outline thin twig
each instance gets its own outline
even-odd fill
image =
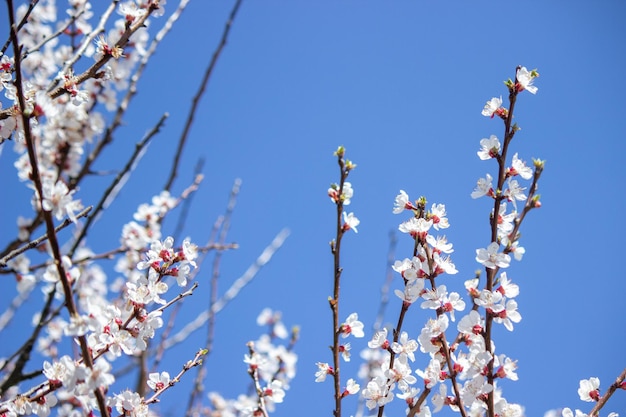
[[[50,98],[54,99],[66,93],[65,86],[57,86],[62,77],[67,73],[83,54],[87,47],[92,44],[95,38],[104,31],[106,22],[117,6],[120,0],[112,0],[111,4],[103,14],[97,26],[89,35],[85,36],[81,45],[71,59],[67,61],[57,77],[50,84],[48,90]],[[132,35],[140,29],[145,28],[145,23],[154,9],[150,6],[144,15],[138,18],[132,25],[127,27],[115,44],[114,47],[124,48],[128,43]],[[95,77],[100,69],[112,58],[112,54],[103,54],[103,56],[89,68],[82,73],[74,77],[73,81],[76,85],[80,85],[87,80]]]
[[[94,150],[90,153],[77,176],[71,180],[68,186],[71,190],[79,183],[81,179],[91,171],[91,166],[106,146],[113,142],[113,134],[122,123],[123,116],[128,108],[131,101],[137,92],[137,85],[150,59],[156,50],[157,46],[169,31],[180,14],[184,7],[183,3],[187,4],[188,0],[182,0],[177,11],[169,17],[165,25],[157,34],[141,59],[137,69],[132,76],[125,96],[121,101],[118,107],[111,123],[107,128],[103,138],[99,141]]]
[[[240,190],[241,184],[241,179],[236,179],[231,190],[228,204],[223,219],[220,235],[218,241],[219,244],[224,244],[226,240],[227,235],[230,230],[230,226],[232,217]],[[220,268],[223,251],[218,251],[214,258],[212,272],[210,296],[209,311],[213,311],[213,305],[217,302],[218,290],[217,285],[220,274]],[[213,313],[209,318],[207,337],[207,343],[206,347],[209,353],[212,352],[214,338],[215,320],[215,314]]]
[[[20,22],[17,26],[17,31],[21,30],[21,29],[27,22],[30,15],[36,6],[39,2],[39,0],[32,0],[28,8],[28,9]],[[13,37],[9,36],[2,48],[0,50],[0,55],[3,55],[6,51],[11,42],[12,38]]]
[[[263,390],[260,383],[259,372],[258,366],[249,366],[248,373],[252,379],[257,398],[257,408],[252,415],[264,417],[269,417],[267,410],[266,402],[264,396]],[[248,346],[249,354],[251,358],[256,354],[254,348],[254,342],[250,342],[246,345]]]
[[[230,223],[240,189],[241,184],[241,180],[237,179],[233,185],[226,210],[221,223],[221,231],[217,243],[224,244],[228,233],[230,229]],[[215,256],[213,261],[209,300],[209,312],[217,299],[218,287],[218,281],[220,274],[220,268],[223,251],[218,251]],[[201,365],[194,381],[194,387],[190,395],[187,409],[186,416],[191,416],[193,411],[193,407],[197,399],[202,393],[202,384],[206,371],[206,367]],[[206,345],[207,353],[211,353],[213,348],[215,325],[215,314],[210,314],[208,319]]]
[[[187,339],[189,335],[205,325],[209,318],[210,314],[216,314],[223,310],[239,293],[245,287],[255,278],[262,267],[271,260],[271,259],[284,243],[289,234],[288,229],[282,229],[256,260],[231,286],[218,301],[213,304],[211,310],[207,310],[202,313],[195,319],[189,323],[180,331],[168,340],[165,344],[166,349],[178,344]]]
[[[330,244],[333,257],[333,297],[328,299],[332,315],[332,337],[333,343],[331,347],[333,362],[333,380],[335,407],[333,411],[334,417],[341,417],[342,410],[341,403],[343,397],[341,389],[340,366],[340,343],[339,339],[340,335],[339,313],[340,291],[340,282],[343,269],[341,266],[341,247],[342,239],[345,233],[342,222],[342,217],[344,205],[344,195],[343,197],[344,186],[348,177],[351,167],[344,158],[345,150],[342,146],[335,153],[340,172],[337,193],[335,200],[336,209],[335,222],[335,238]]]
[[[170,381],[169,385],[167,385],[155,392],[152,397],[151,397],[143,401],[145,404],[149,404],[159,402],[158,397],[164,392],[168,389],[173,386],[180,381],[181,377],[192,368],[199,365],[203,363],[202,359],[206,354],[206,350],[199,350],[196,354],[193,360],[188,361],[183,365],[183,369]]]
[[[0,260],[0,268],[6,268],[8,261],[9,261],[24,252],[30,249],[37,247],[39,244],[48,239],[48,235],[45,234],[31,241],[19,248],[11,252],[5,256]],[[54,229],[56,233],[73,223],[71,219],[67,218]],[[94,206],[89,206],[76,215],[77,219],[87,216],[93,207]]]
[[[58,27],[56,32],[50,36],[45,38],[37,45],[36,45],[31,49],[24,51],[22,59],[25,59],[30,54],[40,50],[45,44],[58,37],[65,33],[66,29],[74,23],[80,17],[86,12],[87,4],[86,2],[79,11],[71,16],[64,24]]]
[[[80,233],[69,252],[68,255],[71,258],[88,232],[91,225],[101,211],[106,208],[121,189],[125,183],[127,178],[134,169],[138,161],[144,153],[149,142],[160,130],[169,115],[164,113],[154,127],[148,132],[140,142],[135,145],[135,150],[121,171],[117,175],[104,193],[95,208],[92,214],[87,220]]]
[[[165,190],[170,190],[177,175],[179,165],[182,152],[186,142],[188,134],[193,123],[199,102],[204,93],[211,75],[221,53],[227,42],[229,32],[233,23],[242,0],[237,0],[225,25],[221,40],[217,48],[214,52],[211,60],[205,71],[203,78],[197,91],[192,101],[192,105],[189,111],[186,123],[183,131],[179,140],[178,147],[174,159],[169,177],[164,187]]]
[[[23,380],[23,370],[30,359],[30,355],[33,349],[41,331],[47,322],[45,317],[48,317],[55,294],[55,289],[53,288],[47,295],[46,301],[39,315],[39,320],[29,338],[14,354],[7,358],[0,368],[1,373],[9,363],[16,357],[18,358],[9,376],[5,378],[0,387],[0,395],[2,395],[10,388],[16,385]]]
[[[391,284],[393,281],[394,272],[392,267],[395,260],[395,251],[397,244],[397,239],[395,231],[389,231],[389,244],[387,256],[386,275],[385,281],[380,291],[380,300],[379,308],[373,328],[374,333],[382,328],[385,312],[389,299],[389,292]]]
[[[190,207],[193,200],[193,197],[190,196],[189,198],[185,199],[181,206],[180,214],[179,214],[177,223],[172,234],[174,241],[178,240],[187,220]],[[204,165],[204,158],[200,158],[196,164],[194,171],[194,177],[198,177],[201,173]]]
[[[604,406],[607,402],[609,398],[613,395],[618,388],[624,388],[622,385],[626,378],[626,368],[625,368],[610,387],[609,387],[604,395],[600,397],[600,398],[589,414],[590,417],[598,417],[598,413]]]

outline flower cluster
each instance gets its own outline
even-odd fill
[[[206,412],[208,416],[237,417],[264,415],[275,410],[275,404],[283,402],[286,392],[290,386],[290,381],[295,377],[296,371],[297,356],[292,349],[298,337],[298,329],[294,329],[287,345],[283,342],[289,337],[288,333],[281,319],[281,314],[266,307],[258,317],[257,322],[260,326],[267,326],[268,331],[255,341],[248,343],[249,353],[244,356],[244,361],[248,366],[248,372],[252,379],[255,389],[253,390],[254,394],[241,394],[235,399],[225,399],[217,392],[212,392],[208,394],[211,406]]]
[[[85,226],[78,223],[85,214],[80,192],[84,180],[95,173],[94,163],[110,143],[135,90],[138,73],[161,37],[149,38],[150,18],[163,15],[166,0],[114,0],[105,13],[95,12],[89,0],[70,0],[66,11],[58,10],[53,0],[44,0],[19,7],[10,26],[16,29],[0,56],[0,152],[12,142],[17,176],[28,190],[33,213],[17,220],[17,239],[8,245],[2,266],[15,276],[18,295],[0,321],[2,327],[11,320],[12,308],[27,300],[35,288],[42,290],[46,306],[33,317],[33,339],[1,363],[0,416],[34,415],[47,417],[55,407],[59,416],[101,414],[146,417],[155,413],[149,408],[192,367],[201,365],[202,348],[177,376],[164,371],[141,374],[137,391],[114,386],[120,357],[134,363],[165,347],[163,343],[153,350],[157,333],[164,325],[166,309],[192,293],[196,285],[189,287],[198,268],[198,248],[189,238],[178,242],[162,231],[163,218],[183,200],[163,191],[141,206],[122,228],[119,248],[98,255],[88,246],[86,236],[94,215]],[[520,226],[529,211],[542,206],[536,187],[545,163],[538,159],[529,164],[509,147],[520,128],[513,121],[514,102],[524,90],[536,95],[538,71],[519,66],[514,79],[506,82],[510,104],[505,108],[501,95],[486,101],[481,115],[504,122],[504,135],[483,137],[476,153],[480,160],[497,163],[497,170],[479,179],[470,197],[490,202],[490,238],[476,250],[475,259],[483,270],[465,281],[466,300],[441,279],[459,273],[452,260],[453,246],[443,233],[450,225],[445,204],[428,205],[424,196],[412,201],[404,189],[396,195],[392,211],[396,214],[411,213],[397,228],[411,240],[413,252],[392,263],[398,281],[394,293],[400,300],[400,312],[395,327],[381,327],[369,338],[358,377],[340,381],[340,365],[353,360],[353,344],[365,337],[364,325],[355,311],[340,322],[341,240],[348,231],[358,232],[360,221],[354,213],[343,210],[354,200],[354,186],[347,178],[357,165],[345,158],[345,147],[335,151],[340,170],[339,182],[331,184],[326,193],[337,210],[335,236],[332,241],[334,292],[328,299],[333,318],[332,361],[316,363],[315,381],[335,380],[335,416],[341,416],[341,400],[359,394],[366,407],[383,415],[385,406],[395,401],[406,407],[407,415],[426,417],[447,407],[466,416],[522,417],[524,408],[505,399],[501,387],[503,379],[517,380],[517,361],[497,351],[492,332],[499,326],[511,332],[521,320],[517,299],[521,289],[508,276],[512,260],[521,261],[526,251],[520,244]],[[256,321],[269,330],[249,345],[243,360],[252,381],[248,392],[230,400],[215,392],[208,395],[211,405],[198,414],[229,417],[268,416],[284,399],[296,372],[297,357],[293,350],[299,330],[287,331],[280,313],[265,308]],[[581,379],[578,391],[580,400],[601,405],[609,394],[601,394],[599,378]],[[427,320],[416,329],[403,328],[405,316],[416,308],[426,310]],[[70,220],[76,232],[65,242],[58,242],[55,222]],[[123,184],[127,176],[118,175],[97,209],[99,214]],[[113,284],[96,259],[114,259],[117,278]],[[28,375],[25,367],[33,352],[41,356],[40,371]],[[566,408],[550,415],[566,417],[586,417],[583,411]],[[186,291],[173,296],[169,291],[174,282]],[[31,378],[40,378],[30,389],[21,386]],[[122,174],[132,172],[136,159],[131,159]],[[610,388],[626,389],[624,377]],[[416,354],[422,353],[426,361],[420,363]],[[44,236],[34,240],[44,228]]]
[[[96,4],[87,0],[71,0],[60,6],[53,0],[31,2],[22,2],[14,13],[12,1],[8,3],[7,25],[9,37],[0,54],[0,152],[12,152],[18,180],[27,188],[33,212],[17,219],[17,239],[7,242],[1,256],[2,272],[15,275],[17,294],[0,316],[0,330],[6,331],[18,310],[41,288],[45,299],[32,320],[32,337],[6,358],[0,358],[0,416],[35,415],[47,417],[55,407],[58,415],[146,416],[155,414],[149,407],[190,368],[200,365],[207,350],[199,350],[195,358],[184,363],[182,372],[172,377],[167,372],[137,373],[136,391],[115,386],[126,365],[134,371],[157,365],[175,337],[169,337],[175,314],[167,315],[166,310],[192,294],[198,284],[189,285],[197,272],[199,248],[189,239],[178,241],[161,231],[164,217],[195,190],[200,178],[177,198],[170,195],[171,184],[135,211],[133,219],[123,226],[119,246],[97,253],[90,246],[92,226],[116,197],[144,153],[149,139],[157,132],[165,117],[139,142],[131,156],[114,175],[107,174],[108,164],[95,171],[105,150],[115,140],[143,70],[164,35],[171,29],[187,2],[181,2],[158,34],[149,34],[151,18],[163,15],[166,0],[127,0]],[[265,312],[258,322],[271,327],[273,333],[256,341],[251,361],[263,364],[255,367],[258,380],[268,382],[260,392],[265,409],[273,409],[273,404],[281,401],[295,372],[296,357],[290,348],[275,343],[275,337],[288,337],[278,315]],[[86,179],[100,177],[93,183],[111,180],[91,206],[85,208],[82,202],[89,196],[80,194]],[[356,229],[359,220],[346,213],[346,229]],[[211,242],[207,250],[230,248],[227,244]],[[173,295],[169,290],[175,282],[184,291]],[[172,322],[159,338],[155,338],[167,319]],[[184,340],[190,333],[186,327],[179,334]],[[349,205],[349,183],[344,193]],[[58,233],[65,228],[72,228],[72,233]],[[111,259],[113,267],[106,270],[104,266]],[[151,398],[146,395],[147,387],[153,390]]]
[[[441,232],[450,226],[444,204],[432,204],[429,208],[424,197],[414,200],[402,189],[395,198],[393,213],[411,212],[411,217],[401,223],[397,229],[413,240],[413,256],[395,261],[392,268],[401,277],[402,287],[393,291],[402,302],[397,326],[392,329],[383,328],[375,332],[362,356],[365,362],[358,376],[366,381],[361,395],[368,409],[378,408],[380,416],[386,405],[398,398],[406,403],[408,415],[428,416],[447,407],[464,415],[493,415],[521,417],[524,411],[521,405],[508,402],[503,395],[499,382],[504,379],[517,380],[517,361],[502,353],[496,353],[492,332],[498,323],[511,332],[521,319],[516,299],[520,288],[509,277],[504,269],[509,268],[513,259],[521,261],[526,250],[519,243],[521,225],[528,211],[541,206],[537,189],[537,183],[545,162],[536,159],[530,167],[516,153],[508,160],[511,141],[520,128],[512,123],[513,107],[503,108],[502,97],[493,97],[483,108],[482,115],[492,118],[496,116],[505,123],[504,142],[495,135],[482,139],[477,154],[482,161],[495,160],[498,166],[496,178],[488,173],[477,182],[471,198],[487,197],[493,201],[491,216],[491,241],[487,246],[476,250],[476,261],[484,268],[485,274],[465,281],[465,287],[470,299],[471,309],[465,313],[467,305],[461,295],[440,282],[443,274],[455,275],[458,271],[451,258],[453,246]],[[519,66],[515,80],[506,82],[512,104],[521,91],[538,92],[533,83],[538,73]],[[407,313],[414,304],[434,312],[419,332],[413,335],[402,327]],[[341,182],[329,188],[329,196],[338,205],[353,197],[352,183],[346,187],[343,160],[344,149],[340,147],[336,154],[340,156]],[[581,398],[587,401],[598,400],[598,385],[594,379],[581,383]],[[319,362],[315,381],[324,381],[328,375],[337,376],[337,370],[327,363]],[[429,356],[426,367],[415,366],[417,350]],[[350,359],[348,346],[340,345],[338,350],[346,360]],[[340,230],[350,230],[349,215],[344,214],[344,225]],[[336,296],[330,303],[334,312],[339,300]],[[425,402],[432,393],[432,408]],[[337,245],[332,245],[337,264]],[[524,180],[532,180],[529,187],[522,184]],[[455,337],[446,336],[449,331],[457,332]],[[353,326],[339,328],[340,334]],[[418,385],[416,375],[423,381],[423,386]],[[335,280],[342,271],[336,269]]]
[[[450,255],[453,251],[453,244],[448,242],[446,237],[436,233],[450,227],[445,205],[433,203],[428,211],[426,199],[422,197],[413,202],[403,189],[395,198],[393,213],[398,214],[407,211],[411,213],[411,217],[399,225],[399,230],[408,235],[415,241],[413,257],[395,261],[392,267],[402,278],[403,289],[396,289],[395,294],[402,302],[401,318],[418,300],[421,308],[435,311],[437,318],[430,319],[415,338],[411,338],[409,332],[395,328],[392,341],[387,339],[388,331],[384,329],[376,332],[368,344],[369,350],[362,353],[369,363],[367,367],[362,368],[361,375],[369,380],[362,394],[369,409],[385,406],[396,398],[403,399],[409,408],[416,407],[416,415],[429,415],[430,407],[417,403],[420,391],[415,374],[422,378],[427,389],[431,390],[438,382],[442,381],[442,370],[451,354],[443,355],[442,351],[448,351],[445,333],[450,321],[455,321],[455,311],[464,311],[465,303],[457,292],[448,292],[446,285],[436,285],[436,279],[445,274],[455,275],[457,271]],[[426,369],[414,368],[415,354],[418,350],[431,355],[431,361]]]

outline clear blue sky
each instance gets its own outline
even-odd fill
[[[578,380],[598,376],[603,392],[624,367],[626,273],[619,259],[624,225],[624,102],[622,95],[626,63],[626,4],[617,1],[483,2],[244,1],[195,121],[175,192],[186,187],[198,157],[206,158],[204,183],[195,198],[185,233],[198,243],[206,241],[215,217],[222,213],[234,178],[244,180],[230,235],[242,248],[226,255],[222,264],[222,290],[240,275],[284,226],[292,231],[284,246],[247,289],[218,316],[217,345],[208,363],[206,387],[232,397],[245,390],[249,381],[243,361],[247,341],[257,337],[256,316],[267,305],[282,312],[286,324],[300,324],[298,375],[274,416],[332,416],[332,384],[314,384],[315,361],[330,362],[331,317],[326,298],[331,294],[332,260],[328,244],[333,237],[333,206],[325,194],[330,183],[338,180],[334,151],[341,143],[358,167],[350,176],[355,192],[350,208],[360,219],[359,233],[344,239],[342,318],[356,310],[368,329],[375,316],[384,279],[389,232],[406,218],[391,214],[394,196],[403,188],[413,199],[423,195],[431,202],[446,203],[451,226],[445,233],[456,249],[452,257],[460,273],[441,282],[460,293],[477,266],[474,249],[488,246],[488,201],[469,198],[477,179],[496,169],[493,162],[478,160],[479,139],[503,133],[501,123],[479,114],[488,98],[508,95],[502,81],[513,77],[517,64],[539,69],[538,95],[520,95],[515,119],[522,128],[512,146],[525,161],[538,156],[548,161],[540,185],[543,207],[533,212],[524,224],[521,243],[527,254],[506,272],[520,286],[519,309],[523,318],[512,334],[504,330],[495,336],[498,351],[518,360],[520,381],[504,384],[507,400],[524,404],[528,417],[541,416],[549,409],[566,407],[590,410],[577,396]],[[120,229],[138,205],[161,190],[190,101],[218,41],[233,2],[192,2],[150,65],[114,146],[97,169],[114,170],[143,134],[165,111],[172,115],[117,201],[106,213],[91,235],[90,243],[98,251],[116,246]],[[2,235],[14,228],[14,213],[29,207],[28,193],[15,181],[9,148],[0,155],[0,174],[7,179],[9,194],[24,198],[2,208]],[[175,374],[183,357],[191,357],[205,338],[199,333],[164,362],[163,369]],[[180,318],[192,317],[206,305],[210,269],[200,274],[200,288]],[[415,307],[405,329],[417,336],[428,313]],[[85,184],[79,194],[85,204],[93,204],[102,183]],[[162,401],[162,411],[178,414],[173,399],[185,395],[185,384]],[[604,411],[626,412],[626,393],[618,391]],[[398,236],[397,259],[411,255],[412,245],[407,236]],[[347,378],[356,367],[356,354],[371,335],[352,343],[355,359],[342,373]],[[388,319],[395,322],[400,303],[392,298]],[[351,414],[349,401],[343,413]]]

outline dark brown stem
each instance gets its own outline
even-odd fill
[[[216,313],[213,308],[218,299],[218,283],[220,275],[220,268],[223,251],[218,250],[213,260],[212,271],[212,275],[210,283],[209,308],[208,309],[209,314],[207,326],[206,349],[206,355],[210,354],[213,348],[215,331],[215,319]],[[211,238],[211,243],[215,239],[215,235],[220,231],[217,239],[220,244],[224,245],[230,228],[230,222],[235,207],[241,184],[240,180],[236,180],[232,187],[228,203],[225,214],[219,218],[213,229],[214,232]],[[194,414],[194,404],[202,393],[202,383],[205,377],[206,369],[203,361],[194,380],[194,388],[190,394],[186,412],[186,416],[190,416]]]
[[[178,168],[184,147],[197,110],[198,103],[204,94],[207,85],[214,68],[220,56],[223,49],[226,45],[229,33],[239,8],[242,0],[237,0],[225,25],[221,40],[217,48],[214,52],[211,60],[205,71],[204,75],[197,92],[192,101],[192,105],[188,115],[187,120],[179,141],[177,150],[175,154],[170,175],[164,187],[165,190],[170,190],[177,176]]]
[[[333,298],[328,301],[332,312],[333,330],[333,346],[332,344],[334,393],[335,401],[334,417],[341,417],[341,403],[342,397],[340,371],[340,343],[339,338],[341,333],[340,329],[339,314],[340,282],[342,272],[341,261],[341,243],[344,232],[342,225],[343,203],[342,196],[345,182],[349,172],[346,168],[342,153],[338,153],[337,157],[340,171],[340,178],[339,187],[337,191],[336,210],[336,236],[331,245],[331,251],[333,255]]]
[[[34,9],[35,7],[39,2],[39,0],[32,0],[24,16],[20,22],[17,26],[16,31],[19,32],[19,31],[27,22],[30,15]],[[9,37],[3,46],[0,50],[0,54],[3,55],[6,51],[12,40],[12,36],[9,36]]]
[[[599,400],[590,412],[588,417],[598,417],[598,413],[604,406],[607,402],[610,397],[614,394],[617,389],[622,388],[623,383],[626,378],[626,367],[607,390],[605,394],[601,396]]]
[[[26,106],[21,73],[21,52],[18,40],[14,17],[12,0],[7,0],[11,30],[11,35],[14,51],[16,93],[18,100],[23,129],[25,143],[27,148],[31,170],[31,176],[39,201],[39,206],[45,222],[50,247],[60,281],[64,291],[65,303],[71,318],[80,317],[74,302],[71,284],[64,268],[51,212],[44,209],[43,204],[44,198],[42,181],[40,176],[34,140],[30,127],[30,112]],[[94,364],[87,344],[86,336],[78,336],[78,340],[85,365],[91,369]],[[109,416],[106,399],[102,390],[99,386],[94,391],[101,415],[105,417]]]

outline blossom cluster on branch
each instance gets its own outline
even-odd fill
[[[0,251],[1,274],[15,277],[16,297],[3,307],[0,323],[3,341],[7,341],[8,325],[19,318],[20,309],[43,293],[43,300],[32,320],[32,328],[16,338],[13,354],[0,359],[0,417],[35,414],[39,416],[118,415],[142,417],[157,414],[153,405],[192,369],[199,369],[186,412],[213,415],[265,415],[281,402],[295,373],[297,357],[293,350],[298,333],[295,329],[286,343],[281,341],[289,336],[277,312],[265,309],[257,323],[269,329],[267,334],[242,349],[241,372],[247,366],[257,390],[223,405],[218,393],[206,394],[201,382],[205,376],[203,360],[210,354],[215,316],[255,274],[239,280],[221,296],[216,290],[221,253],[238,246],[226,241],[229,218],[239,185],[236,181],[227,213],[214,225],[213,236],[204,247],[164,232],[163,221],[176,207],[187,203],[203,179],[199,172],[183,192],[176,196],[170,192],[180,158],[173,156],[171,179],[148,203],[141,204],[121,228],[119,242],[103,254],[92,250],[87,239],[94,223],[116,197],[137,164],[151,138],[157,134],[167,114],[146,134],[93,205],[85,207],[80,196],[85,179],[94,175],[94,163],[113,142],[144,69],[155,50],[188,3],[181,0],[157,34],[152,33],[153,19],[165,15],[165,0],[111,0],[108,4],[71,0],[60,6],[53,0],[38,0],[15,7],[12,0],[7,1],[9,36],[0,53],[0,151],[12,152],[18,180],[31,192],[32,216],[19,216],[14,240],[4,237]],[[211,302],[203,320],[179,329],[175,324],[176,312],[199,285],[195,278],[208,253],[214,252]],[[208,330],[207,343],[188,358],[179,360],[180,370],[175,374],[159,368],[167,349],[185,340],[200,326]],[[257,261],[256,270],[269,260],[285,239],[277,237]],[[118,381],[128,375],[135,379],[135,389],[122,388]],[[65,241],[59,232],[65,228],[73,229]],[[225,29],[230,27],[238,2]]]
[[[125,219],[117,238],[104,253],[92,249],[92,226],[115,199],[168,115],[164,114],[141,140],[94,202],[86,203],[81,189],[95,173],[95,163],[116,138],[148,61],[189,1],[183,0],[166,16],[166,0],[112,0],[98,3],[85,0],[69,0],[61,7],[53,0],[32,0],[16,7],[13,0],[6,0],[9,37],[0,49],[0,152],[11,153],[18,183],[28,191],[28,212],[17,218],[14,239],[3,233],[0,251],[0,275],[14,278],[15,296],[1,305],[0,332],[10,354],[0,359],[0,417],[36,416],[155,416],[161,411],[155,405],[184,378],[194,379],[184,414],[217,417],[268,417],[285,398],[296,374],[298,327],[288,331],[279,312],[265,308],[256,320],[267,331],[243,347],[240,370],[250,376],[249,387],[234,399],[219,392],[205,392],[206,360],[212,351],[216,316],[281,246],[287,234],[281,231],[248,271],[225,291],[218,291],[221,255],[237,246],[226,238],[240,182],[235,182],[225,214],[216,221],[205,246],[163,228],[164,219],[186,205],[203,180],[199,172],[180,194],[172,190],[187,132],[197,107],[192,106],[167,182]],[[397,227],[410,243],[410,250],[391,265],[398,282],[394,290],[399,313],[393,326],[377,326],[370,335],[358,312],[342,313],[341,280],[344,270],[341,247],[347,234],[357,233],[361,223],[354,211],[345,210],[355,198],[355,188],[348,178],[358,165],[347,158],[344,146],[335,150],[340,178],[326,192],[337,212],[330,248],[333,259],[332,295],[327,298],[332,318],[331,360],[316,361],[315,382],[333,381],[334,417],[341,417],[347,397],[361,402],[357,415],[368,413],[382,416],[399,403],[407,416],[425,417],[445,409],[465,416],[522,417],[524,406],[506,400],[502,380],[518,380],[516,359],[495,349],[494,328],[500,327],[512,333],[523,317],[517,299],[520,281],[509,269],[513,261],[522,261],[526,249],[520,243],[520,229],[528,213],[542,205],[537,186],[545,164],[539,159],[528,163],[510,147],[520,127],[512,121],[519,93],[536,94],[538,71],[519,66],[513,80],[507,80],[508,107],[500,96],[486,102],[481,114],[504,123],[504,135],[480,139],[477,155],[481,161],[496,162],[497,168],[478,180],[470,197],[490,201],[489,237],[474,254],[481,271],[458,287],[448,275],[460,276],[452,257],[454,249],[443,232],[451,226],[444,203],[429,204],[424,196],[413,200],[404,189],[398,192],[391,211],[407,215]],[[547,414],[553,417],[596,416],[617,389],[626,389],[626,369],[603,393],[598,377],[580,381],[580,400],[595,404],[588,413],[567,408]],[[200,285],[196,278],[210,253],[212,257],[208,308],[181,329],[177,313]],[[163,359],[170,348],[185,341],[199,328],[206,329],[206,342],[180,361],[178,372],[164,369]],[[195,101],[200,97],[224,45],[241,0],[236,0]],[[8,335],[8,328],[25,309],[33,320],[24,335]],[[342,379],[342,364],[353,361],[358,348],[362,360],[358,373]],[[422,327],[409,329],[404,320],[416,310],[426,310]],[[167,17],[156,35],[153,29],[162,15]],[[367,339],[367,348],[356,345]]]
[[[494,160],[497,164],[496,175],[487,174],[479,180],[470,197],[491,199],[489,242],[485,247],[476,249],[475,261],[485,270],[463,284],[469,302],[442,282],[446,275],[456,275],[458,271],[452,260],[453,246],[441,232],[450,227],[445,205],[436,203],[428,207],[425,196],[412,201],[407,192],[401,189],[394,201],[393,214],[410,213],[410,217],[399,225],[398,230],[412,240],[412,255],[397,261],[391,266],[401,279],[402,288],[393,291],[400,300],[400,309],[395,326],[376,329],[361,356],[365,360],[358,375],[364,387],[349,377],[344,388],[340,376],[341,360],[350,361],[350,343],[342,344],[337,335],[345,335],[345,329],[356,326],[359,330],[354,336],[363,337],[363,323],[356,321],[357,313],[351,313],[345,323],[338,325],[340,300],[339,291],[343,270],[340,254],[341,243],[345,233],[355,229],[360,222],[353,213],[346,214],[343,207],[350,204],[355,194],[353,184],[345,180],[357,164],[345,159],[346,149],[340,146],[335,152],[340,168],[339,183],[331,185],[328,194],[336,207],[336,235],[330,245],[334,261],[334,294],[329,299],[333,319],[334,337],[332,346],[333,364],[317,362],[316,382],[323,382],[329,374],[334,378],[335,417],[342,416],[342,400],[349,394],[359,394],[369,412],[382,417],[388,405],[398,399],[405,403],[407,416],[428,417],[446,408],[463,416],[522,417],[525,413],[522,405],[507,401],[500,383],[503,379],[518,380],[516,360],[503,353],[497,352],[493,337],[494,327],[500,325],[510,332],[522,318],[516,299],[520,290],[507,271],[513,259],[521,261],[526,249],[520,245],[520,228],[529,211],[541,207],[537,184],[546,163],[536,158],[530,166],[516,153],[509,159],[511,142],[520,128],[512,119],[518,95],[525,90],[535,95],[538,90],[534,83],[539,73],[521,66],[516,69],[515,79],[505,81],[509,94],[509,107],[503,107],[502,97],[494,97],[485,104],[481,115],[502,120],[505,128],[502,142],[495,134],[481,140],[477,156],[484,161]],[[598,404],[589,415],[594,417],[613,391],[601,396],[597,377],[581,381],[579,396],[584,401],[594,401]],[[433,312],[419,332],[407,331],[403,325],[410,311],[414,314],[415,305]],[[418,351],[429,356],[425,368],[415,364]],[[625,388],[623,373],[615,388]],[[567,407],[561,413],[563,417],[575,415]],[[576,409],[576,417],[588,416]],[[530,181],[528,188],[522,181]]]

